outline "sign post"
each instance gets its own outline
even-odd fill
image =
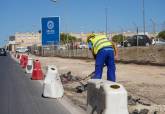
[[[59,45],[60,43],[60,36],[59,23],[60,19],[59,21],[59,17],[45,17],[47,18],[43,18],[41,19],[42,25],[42,46],[53,45]]]

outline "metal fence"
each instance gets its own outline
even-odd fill
[[[43,57],[49,56],[53,57],[54,56],[58,57],[62,57],[77,58],[93,58],[92,54],[88,48],[81,48],[83,49],[78,48],[74,48],[66,47],[65,49],[59,48],[58,47],[60,46],[55,46],[51,45],[53,46],[39,47],[35,48],[37,47],[31,47],[30,50],[32,54],[39,56],[45,56]]]
[[[118,56],[119,56],[117,61],[122,62],[130,63],[147,64],[152,64],[165,65],[165,46],[157,46],[151,45],[151,46],[144,47],[146,46],[142,46],[136,47],[138,46],[130,47],[124,47],[118,48],[118,52],[119,52]],[[31,47],[31,53],[38,56],[49,57],[56,57],[71,58],[88,59],[93,59],[93,56],[90,50],[86,48],[82,49],[72,48],[73,49],[68,48],[64,49],[58,49],[57,46],[49,46],[47,47],[36,47],[38,48]]]

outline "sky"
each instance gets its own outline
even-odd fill
[[[49,0],[0,0],[0,45],[3,45],[7,41],[9,36],[15,34],[15,32],[36,32],[41,29],[41,17],[49,17],[60,16],[60,32],[72,32],[76,33],[85,32],[101,32],[105,31],[106,26],[106,8],[107,10],[107,22],[108,32],[133,31],[137,26],[142,28],[143,24],[143,0],[59,0],[55,3]],[[165,4],[165,0],[144,0],[145,12],[145,18],[146,26],[148,30],[152,28],[152,21],[159,25],[165,24],[165,17],[164,13],[165,9],[164,4]],[[157,26],[157,31],[159,31],[158,28]]]

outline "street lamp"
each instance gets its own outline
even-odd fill
[[[69,33],[67,31],[68,31],[68,27],[67,22],[65,25],[66,29],[66,42],[65,42],[67,45],[67,49],[68,47],[68,41],[69,43],[68,38]],[[50,0],[51,2],[56,3],[58,1],[56,0]],[[63,20],[65,19],[63,18],[62,18]]]
[[[52,2],[56,3],[58,1],[56,0],[49,0]]]

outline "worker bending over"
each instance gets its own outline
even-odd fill
[[[102,77],[102,75],[104,64],[107,66],[107,80],[109,80],[115,82],[116,80],[115,72],[116,68],[115,67],[115,63],[114,54],[117,53],[116,49],[114,53],[114,50],[112,42],[109,41],[105,35],[99,35],[91,34],[87,36],[87,41],[89,45],[89,49],[91,50],[93,55],[95,59],[95,77],[94,75],[93,79],[101,79]]]

